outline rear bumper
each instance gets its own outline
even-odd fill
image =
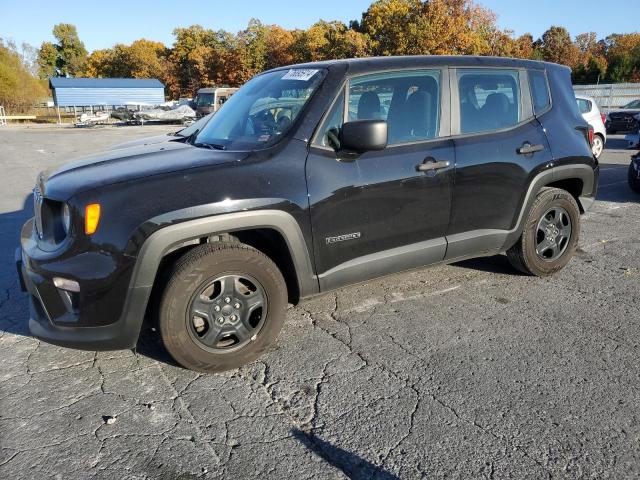
[[[593,169],[593,179],[592,184],[590,190],[588,188],[585,192],[583,189],[582,195],[578,196],[578,201],[583,212],[585,213],[590,210],[594,203],[596,199],[599,182],[599,166],[597,163]]]

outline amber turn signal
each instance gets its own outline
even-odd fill
[[[99,223],[100,215],[100,204],[88,204],[85,209],[85,233],[89,235],[93,234],[97,229]]]

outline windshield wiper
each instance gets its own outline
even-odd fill
[[[226,148],[224,145],[204,142],[197,142],[193,143],[193,146],[201,148],[208,148],[214,150],[225,150]]]

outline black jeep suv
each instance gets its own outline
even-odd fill
[[[349,284],[408,269],[504,252],[517,270],[539,276],[551,275],[569,263],[578,242],[581,214],[595,201],[599,167],[591,152],[588,127],[578,111],[567,68],[552,64],[501,58],[453,57],[389,57],[313,63],[271,70],[252,79],[199,130],[186,137],[110,151],[40,175],[34,190],[35,218],[24,224],[17,263],[31,300],[30,330],[34,336],[55,344],[85,349],[118,349],[135,347],[145,313],[156,320],[167,350],[185,367],[208,372],[233,368],[257,358],[275,340],[283,324],[288,303]]]

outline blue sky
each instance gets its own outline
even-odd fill
[[[173,41],[172,28],[198,23],[208,28],[229,30],[234,32],[244,28],[252,16],[266,23],[275,23],[288,28],[306,28],[319,19],[348,21],[358,19],[371,2],[367,0],[232,0],[222,1],[172,0],[134,0],[84,1],[72,0],[55,2],[35,0],[0,0],[0,36],[14,39],[16,43],[27,42],[35,46],[46,40],[53,40],[51,30],[54,24],[62,22],[75,24],[83,41],[89,50],[109,47],[116,43],[128,43],[139,38],[158,40],[170,45]],[[480,0],[479,2],[497,13],[500,27],[514,30],[516,34],[530,32],[537,38],[552,24],[565,25],[573,35],[588,31],[596,31],[600,38],[612,33],[625,33],[640,30],[638,0],[617,0],[611,3],[601,0]]]

